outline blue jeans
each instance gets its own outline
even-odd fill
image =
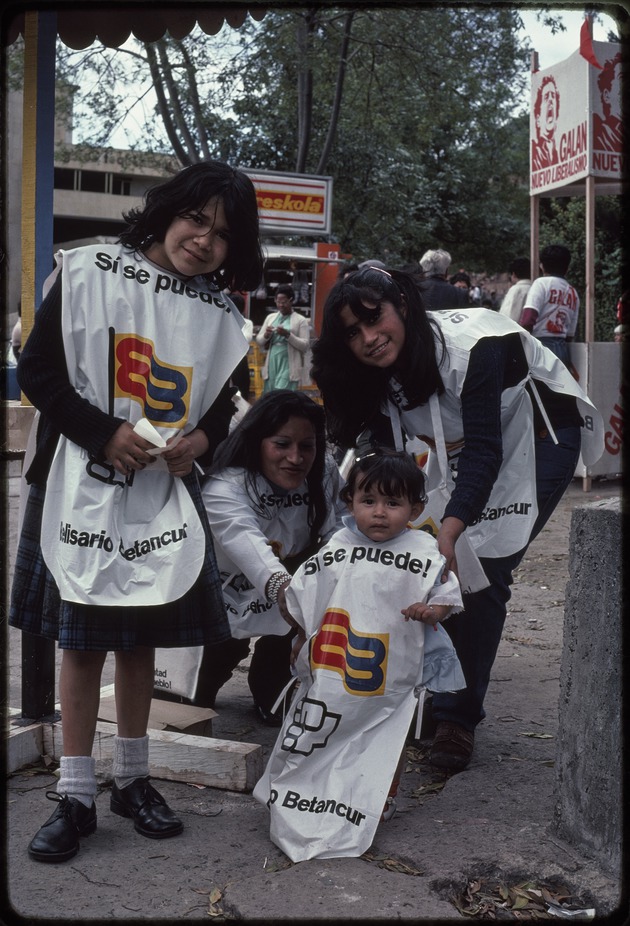
[[[538,339],[542,345],[546,347],[554,353],[564,363],[567,368],[571,368],[571,361],[568,343],[565,338],[555,337],[540,337]]]
[[[464,611],[449,618],[444,625],[454,644],[467,684],[466,689],[453,693],[434,693],[432,704],[432,716],[437,721],[452,721],[472,731],[485,716],[483,704],[492,668],[500,642],[513,580],[513,571],[520,563],[529,545],[546,523],[573,478],[579,455],[580,443],[580,428],[572,427],[555,431],[559,442],[556,446],[549,435],[535,440],[538,515],[527,545],[521,550],[503,558],[479,558],[491,585],[479,592],[463,596]]]

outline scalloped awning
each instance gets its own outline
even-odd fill
[[[249,14],[255,21],[262,21],[267,8],[260,5],[227,5],[217,6],[206,3],[183,3],[173,6],[139,4],[135,6],[125,3],[107,5],[99,3],[94,9],[78,8],[56,8],[57,32],[62,42],[69,47],[77,50],[87,48],[97,40],[112,49],[123,45],[132,35],[140,41],[151,42],[161,39],[168,32],[172,38],[181,39],[191,33],[197,24],[205,34],[216,35],[226,22],[232,29],[241,27]],[[12,44],[24,31],[24,13],[19,13],[8,23],[4,34],[6,44]]]

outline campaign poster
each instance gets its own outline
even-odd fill
[[[588,145],[588,123],[589,69],[591,65],[577,51],[568,58],[546,69],[532,74],[530,117],[530,194],[540,194],[586,177],[589,170]]]
[[[622,65],[621,45],[615,43],[593,42],[593,49],[601,69],[593,66],[589,67],[590,94],[592,119],[591,172],[594,176],[610,179],[621,179],[622,169],[621,69]]]

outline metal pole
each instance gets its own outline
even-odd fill
[[[37,720],[54,715],[55,694],[55,646],[54,641],[40,636],[23,632],[21,642],[22,657],[21,662],[21,695],[22,717]]]
[[[43,282],[52,268],[53,230],[55,72],[55,46],[57,31],[57,21],[55,12],[26,11],[25,15],[23,160],[22,165],[22,307],[23,341],[32,327],[35,306],[41,298]],[[55,642],[49,639],[22,633],[22,716],[37,719],[53,714],[55,698]]]
[[[539,274],[539,196],[534,194],[530,191],[530,252],[531,276],[532,282]],[[532,74],[536,73],[539,69],[539,59],[537,51],[532,51],[530,57],[530,70]]]

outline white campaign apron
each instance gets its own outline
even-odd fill
[[[62,264],[62,318],[64,345],[70,381],[80,396],[105,412],[132,423],[150,423],[164,440],[190,432],[210,406],[249,346],[241,331],[242,318],[232,304],[200,278],[186,282],[117,245],[97,245],[59,253]],[[88,452],[63,436],[59,440],[48,477],[43,516],[41,540],[43,556],[65,600],[94,605],[154,606],[178,599],[194,584],[205,557],[205,536],[201,521],[183,481],[170,475],[163,460],[124,478],[109,464],[90,458]]]
[[[387,543],[373,543],[356,531],[345,528],[337,532],[328,544],[299,568],[287,590],[287,606],[308,637],[296,662],[300,683],[263,774],[252,795],[270,809],[270,838],[293,861],[361,855],[372,843],[418,699],[419,689],[454,690],[466,685],[451,640],[440,624],[437,633],[420,622],[405,621],[400,609],[427,598],[444,565],[434,541],[420,531],[407,531]],[[454,586],[452,603],[461,606],[460,590]]]
[[[524,388],[526,381],[543,381],[554,391],[575,396],[584,422],[582,429],[582,457],[587,464],[599,458],[603,450],[603,423],[598,411],[561,361],[515,322],[493,311],[479,308],[428,313],[438,324],[446,340],[446,358],[440,370],[446,391],[438,399],[451,469],[456,474],[458,457],[464,442],[461,408],[461,395],[471,350],[480,339],[518,333],[521,337],[529,369],[529,376],[519,384],[502,391],[501,422],[503,445],[503,462],[487,503],[478,521],[465,529],[471,544],[478,556],[501,557],[518,551],[527,545],[537,514],[535,459],[532,403]],[[402,410],[404,398],[394,383],[390,400],[399,407],[401,427],[409,438],[434,437],[429,404],[407,411]],[[434,453],[430,453],[426,470],[429,490],[436,488],[442,480]],[[436,339],[438,354],[441,348]]]
[[[300,553],[310,544],[310,529],[307,518],[309,495],[306,483],[291,492],[280,493],[260,474],[246,474],[242,468],[228,468],[205,481],[202,493],[212,532],[217,562],[221,577],[225,602],[232,635],[236,638],[247,638],[265,635],[286,635],[290,629],[276,604],[272,604],[265,596],[266,585],[271,574],[283,570],[282,560]],[[327,458],[324,485],[327,515],[320,533],[326,539],[336,527],[336,498],[339,488],[339,475],[333,460]]]

